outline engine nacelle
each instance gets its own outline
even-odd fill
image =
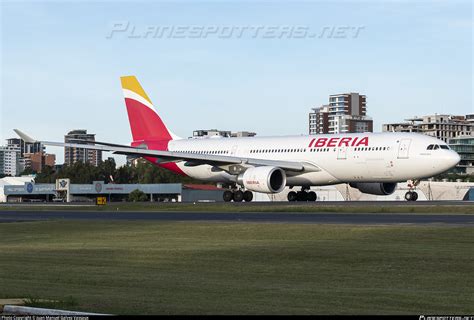
[[[280,168],[276,167],[264,166],[259,167],[255,167],[247,169],[244,173],[239,175],[238,182],[244,186],[247,189],[251,191],[266,193],[279,193],[285,188],[286,184],[286,176],[285,171]]]
[[[363,193],[375,195],[388,195],[392,194],[395,190],[397,185],[397,183],[351,183],[350,186],[354,188],[356,188]]]

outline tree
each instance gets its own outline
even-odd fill
[[[111,176],[113,179],[116,173],[116,164],[114,158],[110,158],[100,163],[98,167],[97,167],[99,175],[96,181],[100,181],[111,182]]]
[[[57,177],[57,173],[52,166],[45,166],[42,170],[42,172],[36,174],[35,181],[37,183],[53,183],[56,181]]]
[[[116,170],[114,177],[115,182],[119,184],[138,183],[138,177],[135,168],[129,165],[125,165],[120,167]]]
[[[128,201],[135,202],[143,202],[148,200],[148,198],[146,194],[140,190],[136,189],[130,193],[128,197]]]
[[[53,167],[45,167],[42,172],[37,174],[35,181],[38,183],[54,183],[59,178],[69,178],[71,183],[80,184],[90,184],[94,181],[105,181],[107,184],[111,182],[111,175],[114,182],[122,184],[132,184],[141,183],[145,184],[158,183],[203,183],[191,178],[177,174],[168,170],[157,166],[147,161],[139,161],[136,167],[127,164],[116,169],[116,162],[112,159],[107,159],[101,163],[96,167],[89,163],[78,162],[69,166],[65,164],[60,170],[55,171]]]
[[[36,174],[36,173],[32,168],[28,167],[29,168],[25,168],[23,171],[23,172],[20,173],[20,176],[27,175],[29,175]]]

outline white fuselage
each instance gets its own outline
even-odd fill
[[[316,167],[321,170],[288,173],[286,184],[290,186],[309,186],[356,182],[400,182],[412,179],[419,179],[434,176],[447,170],[459,163],[459,154],[449,149],[443,141],[424,135],[412,133],[364,133],[356,134],[268,137],[224,138],[193,138],[169,141],[168,150],[206,154],[233,156],[239,157],[302,162]],[[210,165],[186,166],[184,160],[176,164],[188,176],[201,180],[219,182],[228,182],[235,181],[234,177],[225,171],[219,170]],[[438,145],[436,149],[427,150],[429,145]]]

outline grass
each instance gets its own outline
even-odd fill
[[[383,227],[280,224],[117,222],[80,222],[49,221],[0,224],[0,298],[23,297],[60,301],[65,309],[114,314],[404,314],[472,314],[474,310],[474,231],[472,227],[391,226]]]
[[[73,308],[77,306],[77,302],[74,297],[68,296],[63,299],[59,300],[45,300],[40,298],[34,297],[29,297],[24,300],[26,306],[40,308],[55,309],[59,309],[63,310]]]
[[[404,202],[398,204],[378,202],[370,205],[365,204],[347,203],[336,204],[332,203],[328,204],[318,202],[314,204],[280,203],[196,203],[148,203],[110,203],[104,206],[98,206],[92,205],[86,206],[68,205],[64,206],[52,205],[0,205],[0,210],[11,211],[52,211],[56,210],[65,211],[146,211],[176,212],[180,211],[195,212],[288,212],[311,213],[386,213],[441,214],[474,214],[474,205],[439,204],[419,203],[415,205],[409,205]]]

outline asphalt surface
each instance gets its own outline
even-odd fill
[[[446,200],[407,202],[409,201],[387,201],[328,201],[306,202],[269,201],[241,202],[232,202],[228,203],[220,202],[197,202],[210,206],[219,206],[224,204],[231,207],[254,207],[269,206],[280,207],[281,205],[312,206],[320,207],[343,206],[368,206],[372,207],[403,206],[408,206],[412,207],[421,206],[474,206],[474,201]],[[19,202],[21,203],[0,203],[0,208],[17,207],[28,207],[32,208],[45,207],[91,207],[95,206],[95,202],[83,203],[79,202],[63,203],[55,203],[51,202],[37,203]],[[174,202],[172,203],[162,203],[167,205],[171,204],[176,207],[188,205],[193,202]],[[140,205],[145,206],[155,207],[160,204],[156,202],[141,202]],[[131,203],[123,202],[113,202],[113,207],[119,207],[123,205],[128,205]]]
[[[80,220],[85,221],[97,221],[101,220],[112,221],[147,221],[164,222],[168,221],[237,222],[302,223],[325,224],[346,224],[369,225],[406,224],[440,224],[474,226],[474,215],[464,215],[442,214],[431,215],[419,214],[396,214],[356,213],[352,214],[332,213],[299,213],[283,212],[273,213],[269,212],[255,213],[239,213],[217,212],[208,213],[204,212],[96,212],[90,211],[86,212],[82,211],[0,211],[0,222],[42,221],[51,220],[76,221]]]

